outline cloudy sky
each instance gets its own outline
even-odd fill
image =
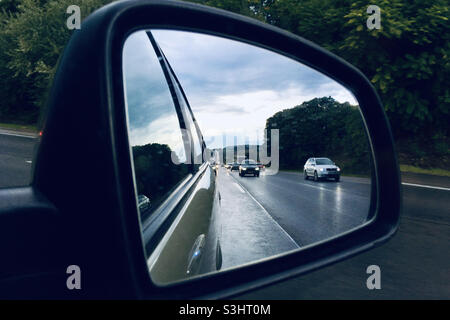
[[[281,110],[293,107],[316,97],[331,96],[340,102],[348,102],[357,104],[350,92],[333,80],[297,62],[273,52],[244,43],[218,37],[188,32],[164,30],[152,30],[153,34],[176,74],[185,92],[207,143],[209,148],[222,147],[223,135],[227,137],[227,145],[233,144],[233,136],[238,136],[238,144],[247,141],[252,144],[262,140],[266,119]],[[141,43],[137,41],[128,45],[130,52],[139,52]]]

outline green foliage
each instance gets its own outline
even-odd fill
[[[298,106],[277,113],[266,121],[266,129],[279,129],[280,157],[280,169],[297,169],[302,168],[307,159],[311,157],[327,157],[337,162],[346,173],[368,173],[370,169],[369,160],[369,146],[361,116],[358,108],[347,103],[342,104],[329,97],[322,97],[305,102]],[[267,143],[270,145],[270,135]]]
[[[19,0],[0,0],[0,12],[9,13],[13,13],[18,12],[18,10]]]
[[[345,16],[347,26],[351,29],[345,38],[340,44],[336,52],[359,67],[367,75],[378,90],[384,103],[388,115],[393,125],[395,134],[399,138],[404,138],[412,134],[428,137],[438,128],[448,129],[450,104],[448,99],[450,83],[450,73],[448,56],[450,52],[450,25],[448,19],[450,13],[448,1],[398,1],[374,1],[381,9],[381,29],[369,31],[365,28],[358,31],[358,27],[364,23],[367,15],[360,15],[371,1],[358,1],[352,4],[352,10]]]
[[[187,164],[173,164],[171,156],[171,150],[168,145],[155,143],[142,146],[135,146],[132,148],[134,161],[134,169],[138,194],[146,195],[154,206],[163,199],[166,194],[180,182],[189,172],[189,168]]]
[[[76,1],[72,0],[52,1],[23,0],[19,1],[9,1],[8,9],[1,12],[0,49],[0,118],[4,121],[8,121],[24,123],[35,123],[46,98],[46,94],[50,85],[60,55],[69,38],[73,32],[66,27],[66,21],[69,16],[66,12],[67,7],[72,4],[79,5],[81,9],[82,18],[108,1],[92,0]]]
[[[408,141],[414,138],[419,149],[428,142],[434,145],[430,148],[448,154],[448,146],[445,142],[449,135],[450,111],[450,0],[190,0],[194,2],[212,6],[252,17],[283,28],[315,42],[342,57],[359,68],[373,84],[380,95],[397,141]],[[112,1],[103,0],[0,0],[0,122],[35,123],[37,119],[57,63],[58,58],[73,31],[66,29],[66,8],[73,4],[80,6],[83,19],[95,9]],[[381,10],[381,29],[369,30],[366,26],[368,15],[366,10],[369,5],[378,5]],[[443,139],[432,139],[437,131]]]
[[[316,42],[357,66],[373,83],[381,97],[397,138],[404,138],[412,134],[428,137],[438,128],[445,129],[448,136],[450,101],[450,74],[449,66],[450,44],[450,25],[448,19],[450,12],[448,0],[416,1],[396,0],[360,0],[356,1],[308,0],[304,1],[288,0],[277,0],[266,7],[269,17],[267,21]],[[373,4],[381,8],[381,29],[368,30],[366,23],[368,16],[366,12],[367,7]]]
[[[218,8],[233,12],[244,15],[261,20],[265,20],[265,8],[274,1],[272,0],[190,0],[193,2]]]
[[[433,148],[447,152],[446,145],[431,138],[435,132],[440,132],[444,137],[449,137],[450,109],[450,0],[301,0],[274,0],[270,1],[258,1],[256,18],[290,31],[315,42],[342,57],[359,68],[366,75],[376,88],[381,97],[397,141],[410,140],[412,136],[417,141],[439,144]],[[246,13],[245,2],[250,6],[252,1],[240,1],[211,0],[201,2],[251,16],[256,15]],[[366,11],[369,5],[378,5],[381,10],[381,29],[368,30],[366,23],[369,16]]]

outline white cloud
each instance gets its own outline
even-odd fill
[[[153,30],[152,32],[173,68],[183,87],[206,141],[215,144],[222,144],[222,133],[229,137],[239,135],[242,141],[247,135],[253,144],[257,135],[262,138],[266,120],[277,112],[289,108],[318,97],[330,96],[341,102],[357,104],[351,93],[338,83],[316,71],[297,62],[273,52],[243,43],[218,37],[187,32],[164,30]],[[163,130],[164,124],[158,119],[159,128],[152,132],[156,128],[147,128],[143,135],[166,134]],[[212,148],[220,145],[207,145]]]
[[[180,160],[181,162],[186,161],[182,138],[180,130],[172,130],[178,127],[178,120],[175,115],[168,116],[162,117],[149,123],[147,126],[137,127],[130,130],[130,143],[132,146],[143,145],[154,143],[167,144],[171,150],[175,152]]]

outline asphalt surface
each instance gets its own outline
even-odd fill
[[[221,223],[222,227],[221,238],[221,246],[223,258],[222,268],[227,268],[240,265],[284,253],[291,250],[298,249],[299,245],[272,217],[262,205],[258,202],[234,179],[233,175],[227,174],[226,170],[220,170],[218,175],[217,184],[221,197]]]
[[[450,299],[450,178],[411,174],[403,174],[403,209],[399,231],[389,242],[375,249],[323,269],[236,297],[238,299]],[[366,179],[342,177],[340,182],[321,182],[305,181],[301,174],[281,172],[276,176],[239,177],[236,171],[230,174],[221,168],[218,183],[222,198],[223,220],[222,232],[224,263],[225,268],[262,259],[295,249],[340,233],[360,224],[365,221],[369,203],[370,182]],[[0,187],[28,185],[31,175],[31,167],[36,140],[29,136],[17,136],[14,132],[0,131]],[[374,264],[381,268],[381,290],[368,290],[366,286],[367,275],[366,268]]]
[[[437,177],[402,173],[403,207],[399,229],[395,236],[386,243],[379,247],[346,260],[302,276],[291,279],[236,297],[236,299],[450,299],[450,179],[446,177]],[[381,290],[369,290],[365,284],[369,275],[365,271],[369,265],[379,265],[381,272]]]
[[[232,172],[221,168],[220,175],[229,175],[251,195],[255,201],[265,208],[270,215],[297,243],[301,247],[324,240],[361,225],[366,221],[370,203],[370,179],[347,177],[342,177],[340,182],[335,182],[331,180],[315,182],[311,180],[304,180],[303,175],[298,173],[279,172],[275,175],[268,175],[262,170],[260,177],[246,176],[240,177],[237,171]],[[237,206],[233,210],[245,212]],[[223,181],[219,180],[219,186],[222,187]]]

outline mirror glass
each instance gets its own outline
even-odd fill
[[[271,258],[326,240],[358,227],[370,220],[371,171],[372,165],[370,148],[358,103],[348,90],[332,79],[296,61],[263,48],[220,37],[176,30],[142,30],[129,35],[123,47],[123,72],[125,101],[128,115],[130,150],[134,167],[136,194],[150,274],[156,284],[166,284]]]

